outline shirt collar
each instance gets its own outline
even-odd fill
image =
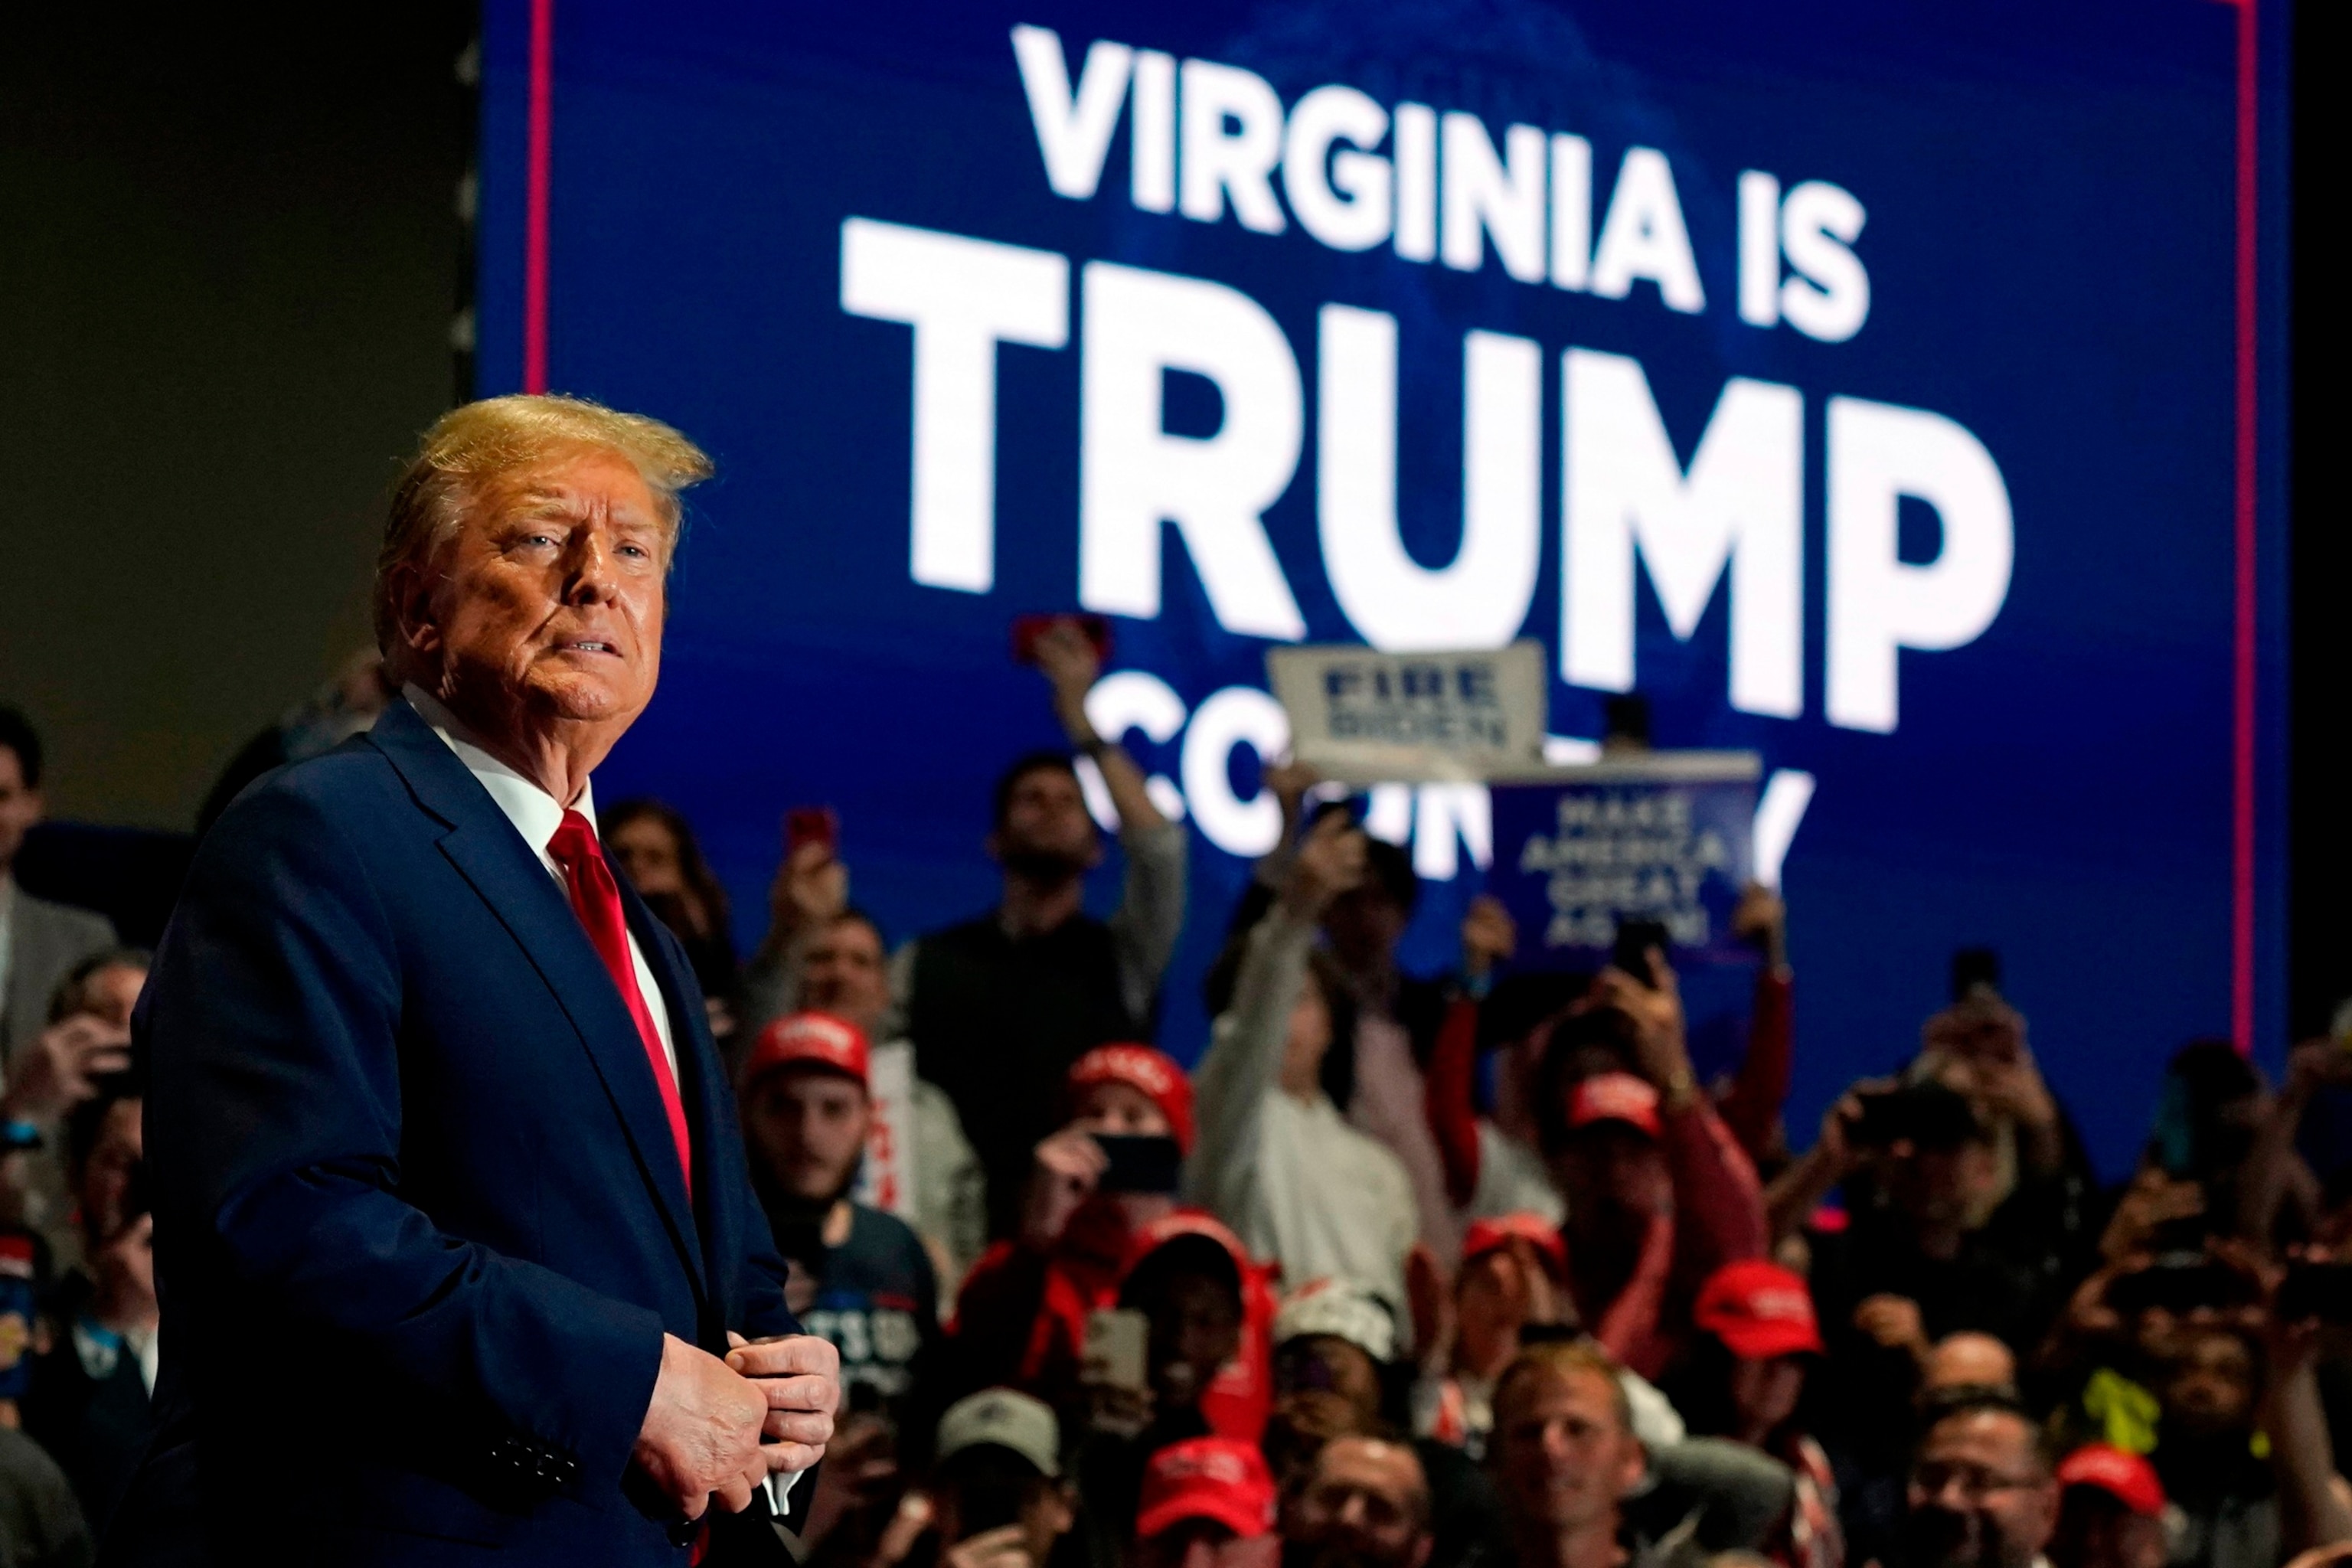
[[[442,703],[413,682],[403,686],[403,696],[479,782],[523,838],[545,859],[547,847],[564,819],[565,808],[540,785],[483,749],[462,722]],[[592,780],[585,781],[572,809],[579,811],[594,835],[596,819]]]

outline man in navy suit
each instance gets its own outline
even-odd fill
[[[205,837],[162,946],[139,1018],[163,1327],[157,1438],[104,1551],[116,1563],[437,1563],[482,1558],[574,1568],[733,1561],[782,1551],[771,1516],[803,1506],[838,1404],[838,1356],[793,1321],[694,976],[678,944],[604,862],[589,776],[654,695],[681,489],[709,474],[705,457],[668,426],[564,398],[530,396],[468,405],[436,424],[395,492],[376,585],[377,637],[404,689],[370,733],[250,787]]]

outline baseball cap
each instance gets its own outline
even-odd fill
[[[965,1397],[950,1406],[940,1418],[937,1433],[936,1458],[942,1463],[959,1452],[986,1444],[1004,1447],[1032,1463],[1044,1477],[1054,1478],[1060,1474],[1058,1423],[1050,1407],[1034,1396],[1009,1388],[992,1387]]]
[[[1628,1073],[1608,1072],[1583,1079],[1573,1087],[1567,1122],[1571,1131],[1602,1121],[1613,1121],[1628,1124],[1654,1139],[1661,1135],[1663,1125],[1658,1113],[1658,1096],[1654,1089],[1643,1079]]]
[[[1705,1281],[1693,1306],[1693,1323],[1721,1341],[1733,1354],[1745,1360],[1766,1360],[1799,1352],[1818,1354],[1823,1352],[1814,1305],[1805,1282],[1791,1271],[1763,1259],[1728,1263]]]
[[[1148,1460],[1142,1481],[1136,1531],[1138,1541],[1148,1540],[1189,1519],[1207,1519],[1228,1526],[1242,1539],[1255,1539],[1272,1531],[1276,1518],[1276,1490],[1265,1461],[1256,1447],[1229,1438],[1212,1436],[1179,1442],[1159,1450]]]
[[[1122,1297],[1139,1275],[1190,1260],[1203,1264],[1238,1294],[1243,1291],[1248,1270],[1246,1249],[1236,1236],[1214,1218],[1199,1211],[1178,1210],[1139,1227],[1133,1235],[1122,1277]]]
[[[1169,1121],[1171,1132],[1183,1152],[1190,1153],[1195,1139],[1193,1089],[1188,1075],[1171,1058],[1146,1045],[1114,1044],[1097,1047],[1080,1058],[1068,1071],[1067,1085],[1072,1090],[1099,1083],[1120,1083],[1135,1089],[1151,1100]]]
[[[2150,1517],[2161,1516],[2167,1500],[2159,1478],[2147,1459],[2101,1442],[2076,1448],[2057,1466],[2056,1478],[2061,1487],[2089,1486],[2106,1492],[2136,1514]]]
[[[806,1011],[776,1019],[761,1031],[742,1070],[746,1086],[782,1068],[804,1065],[821,1067],[854,1079],[863,1086],[869,1082],[870,1050],[866,1036],[858,1026],[833,1015]]]
[[[1318,1335],[1337,1338],[1360,1348],[1377,1363],[1388,1363],[1395,1354],[1396,1330],[1393,1317],[1383,1302],[1362,1286],[1342,1278],[1323,1278],[1308,1281],[1285,1298],[1274,1320],[1271,1341],[1277,1347],[1293,1339]]]
[[[1565,1278],[1567,1268],[1566,1249],[1558,1225],[1529,1210],[1472,1220],[1465,1229],[1462,1258],[1464,1267],[1488,1253],[1509,1247],[1514,1241],[1523,1239],[1531,1244],[1549,1272],[1556,1279]]]

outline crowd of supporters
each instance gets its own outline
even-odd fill
[[[1040,637],[1035,657],[1070,747],[1013,761],[996,789],[988,848],[1003,873],[995,909],[922,933],[887,933],[854,903],[835,822],[800,820],[772,888],[765,937],[739,963],[727,897],[678,812],[652,799],[611,805],[599,826],[610,856],[689,952],[732,1075],[750,1160],[803,1323],[839,1348],[845,1398],[801,1543],[828,1568],[1451,1568],[1778,1563],[1795,1568],[2262,1568],[2352,1555],[2352,1491],[2337,1470],[2352,1396],[2352,1163],[2327,1140],[2352,1051],[2331,1038],[2298,1047],[2275,1086],[2226,1041],[2191,1042],[2171,1057],[2144,1160],[2119,1190],[2106,1189],[1990,976],[1923,1023],[1916,1057],[1838,1099],[1801,1150],[1781,1125],[1798,1016],[1780,900],[1752,889],[1736,920],[1759,958],[1745,1055],[1725,1080],[1694,1073],[1675,972],[1654,948],[1579,980],[1513,987],[1511,920],[1490,900],[1471,905],[1449,973],[1405,974],[1396,955],[1419,891],[1411,862],[1287,766],[1267,772],[1286,827],[1234,910],[1187,910],[1186,832],[1155,807],[1137,764],[1086,719],[1097,656],[1069,623]],[[159,1332],[130,1023],[147,963],[99,918],[25,893],[8,868],[41,804],[40,739],[14,710],[0,715],[0,1563],[87,1563],[145,1442]],[[1228,941],[1205,983],[1213,1035],[1191,1070],[1152,1043],[1168,963],[1186,920],[1224,920]],[[363,729],[383,695],[357,669],[319,716],[248,747],[250,771]],[[1085,884],[1107,853],[1080,770],[1093,769],[1117,818],[1125,883],[1108,919],[1087,912]]]

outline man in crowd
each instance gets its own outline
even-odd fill
[[[992,1387],[950,1405],[938,1425],[931,1478],[926,1489],[908,1495],[874,1557],[877,1568],[887,1568],[904,1559],[925,1533],[934,1537],[940,1568],[1045,1568],[1076,1521],[1075,1498],[1063,1475],[1060,1431],[1054,1413],[1040,1401],[1013,1390]]]
[[[1150,1038],[1160,980],[1183,921],[1186,874],[1186,836],[1150,799],[1142,773],[1118,743],[1097,734],[1084,704],[1101,670],[1098,656],[1075,618],[1056,623],[1037,639],[1034,656],[1070,743],[1099,773],[1118,818],[1128,873],[1119,909],[1105,922],[1082,908],[1086,875],[1102,858],[1102,846],[1072,757],[1065,752],[1038,752],[1013,763],[997,784],[988,849],[1002,869],[1003,893],[998,908],[976,920],[924,936],[899,952],[897,987],[920,1074],[951,1098],[986,1171],[991,1238],[1013,1234],[1032,1150],[1052,1129],[1056,1090],[1070,1065],[1095,1045]]]
[[[62,1164],[56,1157],[59,1117],[87,1093],[89,1079],[126,1066],[127,1018],[110,1024],[82,1014],[63,1028],[51,1011],[54,994],[75,965],[116,945],[112,926],[100,915],[34,897],[16,885],[13,869],[27,833],[43,815],[44,752],[40,737],[22,711],[0,706],[0,1079],[8,1088],[0,1100],[0,1120],[24,1130],[19,1147],[37,1137],[47,1153],[35,1155],[28,1174],[32,1184],[26,1219],[45,1233],[53,1247],[71,1250],[71,1230],[58,1201],[64,1191]]]
[[[793,1266],[785,1300],[810,1332],[829,1340],[840,1351],[842,1385],[855,1405],[862,1389],[882,1409],[896,1411],[912,1388],[917,1363],[936,1333],[938,1287],[929,1261],[915,1232],[895,1216],[853,1200],[849,1194],[866,1146],[870,1114],[867,1044],[862,1032],[845,1020],[815,1012],[780,1018],[762,1030],[744,1065],[740,1111],[755,1190],[761,1194],[780,1254]]]
[[[1646,977],[1606,968],[1558,1030],[1538,1076],[1536,1120],[1546,1161],[1567,1201],[1568,1279],[1580,1319],[1612,1355],[1652,1379],[1670,1363],[1690,1333],[1690,1307],[1701,1284],[1727,1264],[1764,1256],[1766,1230],[1761,1192],[1752,1165],[1697,1084],[1690,1065],[1679,991],[1661,952],[1651,949]]]
[[[1905,1568],[2032,1568],[2052,1534],[2058,1513],[2058,1486],[2039,1430],[2029,1414],[2012,1402],[1990,1393],[1955,1398],[1935,1412],[1921,1437],[1913,1460],[1899,1558]]]
[[[1676,1541],[1621,1542],[1623,1499],[1643,1479],[1646,1462],[1612,1363],[1593,1349],[1571,1343],[1549,1343],[1526,1351],[1505,1373],[1496,1388],[1491,1461],[1512,1551],[1520,1568],[1618,1568],[1631,1558],[1634,1564],[1696,1563],[1685,1533]]]
[[[1376,1436],[1350,1435],[1324,1443],[1301,1485],[1286,1496],[1280,1517],[1285,1568],[1424,1568],[1435,1542],[1431,1528],[1431,1497],[1420,1459],[1411,1446]]]
[[[1140,1381],[1113,1362],[1094,1361],[1085,1369],[1091,1431],[1079,1456],[1078,1480],[1096,1556],[1104,1563],[1117,1562],[1129,1521],[1135,1521],[1150,1458],[1171,1445],[1216,1436],[1201,1405],[1221,1372],[1243,1347],[1247,1279],[1240,1243],[1215,1220],[1180,1212],[1147,1228],[1137,1238],[1133,1259],[1117,1299],[1118,1310],[1142,1315],[1144,1344]]]
[[[2056,1479],[2062,1492],[2057,1520],[2048,1550],[2054,1568],[2163,1568],[2168,1559],[2165,1492],[2153,1468],[2145,1458],[2100,1443],[2071,1452],[2057,1467]]]
[[[1281,1543],[1276,1535],[1276,1497],[1263,1459],[1253,1446],[1213,1436],[1177,1443],[1155,1452],[1145,1469],[1135,1522],[1133,1568],[1275,1568]]]
[[[238,797],[200,845],[141,1007],[159,1278],[174,1321],[158,1387],[158,1431],[108,1545],[122,1563],[181,1563],[201,1542],[223,1563],[444,1563],[460,1542],[499,1546],[514,1564],[683,1566],[698,1555],[783,1551],[770,1518],[832,1436],[838,1354],[792,1318],[699,992],[682,950],[611,870],[596,837],[592,773],[654,697],[682,489],[709,472],[707,458],[667,426],[562,396],[516,396],[465,405],[436,422],[395,489],[376,580],[377,637],[403,687],[369,734],[276,773]]]
[[[870,1093],[874,1114],[858,1196],[911,1224],[933,1254],[935,1267],[952,1288],[977,1261],[987,1243],[986,1179],[952,1102],[935,1084],[917,1075],[912,1042],[887,1033],[896,1026],[883,934],[872,918],[848,902],[849,873],[832,834],[792,845],[771,888],[771,927],[743,973],[742,992],[747,1039],[775,1019],[801,1010],[828,1013],[862,1029],[872,1045]]]

